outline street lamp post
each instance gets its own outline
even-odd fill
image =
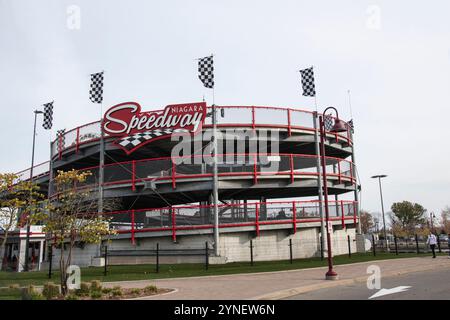
[[[434,220],[433,220],[435,217],[434,212],[431,212],[430,214],[431,228],[431,232],[434,232]]]
[[[35,144],[36,128],[37,116],[38,114],[42,114],[44,112],[35,109],[34,114],[34,122],[32,150],[31,164],[30,173],[30,182],[32,185],[33,181],[34,158],[35,148]],[[29,253],[30,231],[30,225],[29,218],[28,216],[27,223],[26,231],[25,250],[25,256],[24,271],[29,271]],[[30,190],[30,201],[32,197],[32,190]],[[31,213],[32,212],[27,213],[30,215]]]
[[[327,248],[328,270],[326,273],[326,280],[335,280],[338,278],[338,274],[333,270],[332,251],[331,241],[330,224],[329,214],[328,197],[327,177],[326,168],[325,140],[325,129],[324,116],[329,109],[333,109],[336,113],[336,117],[333,128],[329,131],[334,132],[341,132],[346,131],[345,125],[339,118],[337,109],[333,107],[329,107],[324,110],[323,114],[319,116],[320,131],[321,151],[322,179],[323,177],[323,192],[325,212],[326,223],[327,239]]]
[[[382,213],[383,223],[384,234],[384,238],[386,245],[386,249],[389,253],[389,247],[388,243],[386,227],[385,218],[384,206],[382,188],[381,179],[387,177],[387,175],[383,175],[375,175],[370,178],[377,178],[379,183],[380,196],[381,202]]]

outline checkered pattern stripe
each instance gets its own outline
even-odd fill
[[[115,143],[119,145],[126,150],[129,151],[137,147],[141,144],[149,141],[155,138],[163,136],[170,135],[174,133],[186,133],[190,131],[186,129],[157,129],[154,130],[138,133],[118,139]]]
[[[334,125],[334,120],[332,116],[330,115],[324,115],[324,126],[326,131],[331,131]]]
[[[303,92],[302,96],[310,96],[314,97],[316,93],[315,90],[314,76],[313,67],[311,67],[306,69],[300,70],[301,76],[301,80]]]
[[[91,75],[91,81],[89,95],[90,93],[90,100],[94,103],[102,103],[103,99],[103,72],[92,74]]]
[[[58,152],[60,152],[64,149],[65,145],[65,133],[66,129],[60,129],[62,130],[57,130],[57,140]]]
[[[42,125],[44,129],[48,130],[52,128],[53,116],[53,102],[49,102],[51,103],[44,104],[43,123]]]
[[[200,58],[198,62],[198,71],[199,75],[198,76],[201,81],[206,88],[214,88],[214,73],[213,60],[213,56],[209,56],[209,57]]]

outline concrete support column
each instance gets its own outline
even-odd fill
[[[259,220],[267,220],[267,208],[266,204],[262,204],[268,200],[264,197],[261,197],[260,199],[261,205],[260,203],[259,214]]]

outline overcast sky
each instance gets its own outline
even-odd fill
[[[356,158],[362,185],[362,208],[372,211],[380,211],[378,185],[370,176],[381,173],[389,175],[383,182],[386,209],[391,207],[392,202],[406,200],[417,202],[437,213],[450,202],[450,136],[449,132],[450,112],[450,5],[448,1],[232,1],[124,1],[0,0],[0,91],[1,107],[0,172],[16,172],[29,166],[31,154],[33,111],[44,103],[55,100],[53,136],[56,129],[71,128],[100,118],[100,108],[88,101],[89,73],[105,70],[104,108],[125,101],[137,101],[147,110],[160,108],[171,103],[199,101],[205,93],[208,104],[212,102],[210,93],[204,89],[197,78],[195,58],[215,53],[215,95],[217,105],[272,105],[314,110],[313,98],[302,97],[298,69],[314,65],[319,111],[330,105],[339,108],[341,118],[350,119],[347,90],[351,90],[355,128]],[[39,125],[36,148],[36,163],[48,160],[50,134]]]

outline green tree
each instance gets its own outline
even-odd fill
[[[1,246],[3,253],[2,264],[1,269],[3,270],[6,266],[6,245],[10,232],[17,228],[30,222],[30,212],[40,214],[46,210],[46,203],[45,198],[41,192],[39,192],[39,188],[36,184],[29,181],[24,181],[19,179],[19,176],[13,173],[0,173],[0,226],[2,230],[1,237],[2,239]]]
[[[45,232],[55,239],[56,245],[60,252],[59,262],[61,291],[64,296],[68,293],[67,282],[68,277],[67,268],[71,264],[73,249],[75,245],[78,241],[86,243],[100,243],[102,239],[115,233],[114,231],[109,229],[109,219],[102,215],[97,213],[98,206],[97,197],[95,197],[95,191],[83,185],[91,172],[80,172],[76,170],[70,171],[58,171],[53,183],[54,185],[55,193],[51,200],[49,207],[49,212],[36,214],[34,215],[34,219],[43,222]],[[104,209],[109,210],[113,209],[117,203],[115,200],[104,201]]]
[[[423,226],[426,225],[426,219],[424,216],[427,210],[421,205],[416,203],[412,203],[408,201],[399,202],[393,203],[391,207],[392,213],[391,217],[392,221],[393,229],[395,229],[399,232],[403,232],[408,235],[412,235],[416,232],[418,228],[423,229]]]

